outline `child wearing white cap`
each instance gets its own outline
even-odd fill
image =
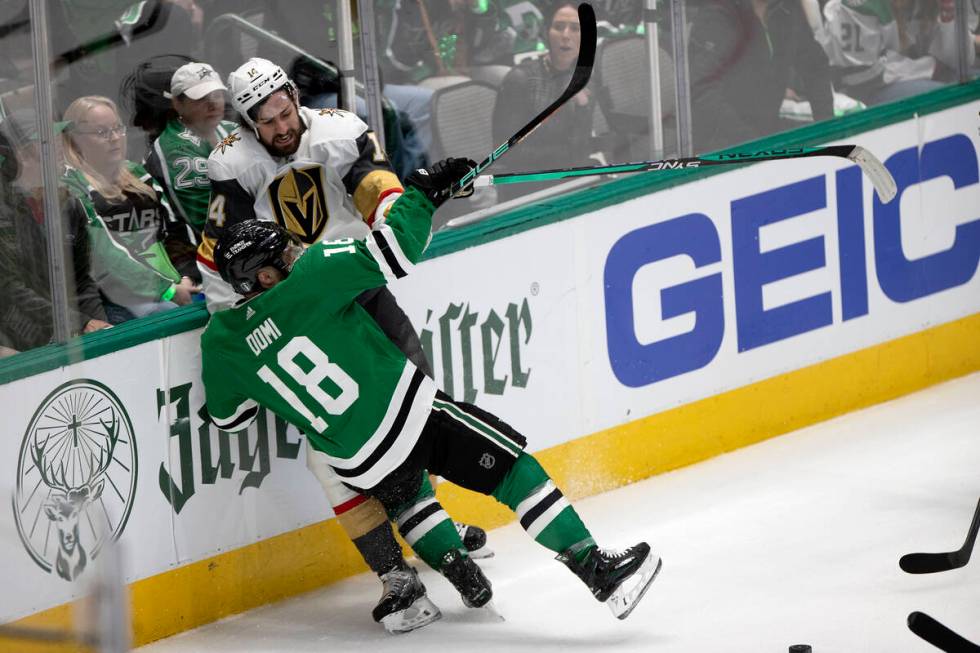
[[[164,91],[164,96],[170,99],[177,117],[168,121],[164,130],[154,142],[145,164],[147,169],[165,188],[177,216],[186,226],[186,246],[181,254],[172,253],[172,259],[183,274],[199,280],[200,274],[195,263],[195,252],[207,215],[210,187],[207,172],[207,159],[213,147],[237,128],[237,124],[224,120],[227,88],[214,68],[207,63],[191,62],[179,67],[172,76],[169,91]]]

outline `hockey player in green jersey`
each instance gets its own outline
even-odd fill
[[[235,223],[252,218],[276,222],[305,244],[345,237],[364,238],[374,221],[383,221],[386,211],[403,190],[371,130],[353,114],[335,110],[316,111],[299,105],[297,88],[282,68],[268,60],[252,58],[230,74],[227,86],[242,125],[210,154],[207,169],[212,188],[210,208],[198,255],[209,310],[216,313],[242,298],[221,278],[213,259],[213,247],[219,237]],[[395,632],[426,625],[424,617],[406,624],[384,619],[421,583],[412,576],[381,503],[343,485],[330,466],[309,455],[308,465],[322,485],[338,522],[367,563],[383,582],[382,597],[372,612],[373,618]],[[387,335],[425,374],[430,368],[416,333],[386,286],[363,291],[356,300]],[[474,558],[491,555],[484,531],[476,526],[458,523],[464,542]]]
[[[426,469],[468,489],[490,495],[516,512],[524,529],[537,541],[554,552],[619,619],[628,616],[660,569],[660,558],[643,542],[617,553],[599,549],[581,519],[534,457],[524,452],[525,438],[498,418],[470,404],[454,401],[415,367],[354,299],[362,291],[406,276],[420,258],[429,240],[433,210],[448,198],[449,187],[475,166],[474,162],[450,158],[407,178],[408,190],[393,205],[386,220],[361,241],[350,239],[317,243],[304,251],[283,229],[267,221],[245,221],[225,231],[214,251],[220,275],[246,298],[231,309],[214,314],[202,337],[202,371],[210,417],[221,429],[236,430],[246,427],[261,407],[270,409],[306,433],[314,455],[326,462],[347,485],[379,500],[419,557],[449,580],[469,607],[484,607],[492,598],[491,584],[466,551],[451,521],[433,495]]]

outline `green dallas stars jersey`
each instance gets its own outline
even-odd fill
[[[170,120],[161,135],[155,140],[144,166],[166,190],[171,203],[178,216],[198,234],[203,230],[207,217],[211,186],[207,170],[208,158],[214,146],[197,135],[178,120]],[[239,126],[235,123],[221,120],[215,131],[215,143],[219,143]]]
[[[315,243],[296,261],[289,276],[276,286],[236,306],[214,314],[202,336],[202,374],[211,420],[220,428],[233,431],[247,427],[260,407],[268,408],[306,433],[313,448],[326,454],[332,467],[345,482],[360,488],[371,488],[404,461],[414,446],[429,415],[436,389],[434,382],[419,371],[387,337],[355,299],[364,290],[376,288],[408,273],[420,258],[429,238],[433,206],[420,192],[412,188],[394,203],[386,221],[361,241],[348,239]]]

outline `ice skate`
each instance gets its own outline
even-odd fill
[[[483,559],[493,557],[494,553],[487,545],[487,537],[486,533],[482,528],[460,522],[453,522],[460,537],[470,557],[476,559]]]
[[[652,553],[647,543],[642,542],[621,552],[603,551],[594,545],[590,550],[584,561],[578,563],[569,549],[556,557],[567,566],[581,579],[600,602],[607,602],[610,609],[617,618],[624,619],[631,613],[645,593],[660,570],[662,562],[659,556]]]
[[[441,611],[426,597],[426,590],[415,569],[408,566],[394,569],[381,576],[383,584],[383,595],[371,613],[374,620],[381,623],[389,633],[403,633],[420,628],[441,618]]]
[[[492,591],[491,584],[480,568],[471,558],[463,556],[458,550],[453,549],[445,554],[440,572],[458,590],[465,605],[472,608],[479,608],[485,606],[492,598]]]

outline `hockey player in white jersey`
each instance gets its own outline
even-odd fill
[[[835,73],[836,88],[871,105],[938,88],[941,84],[934,81],[938,63],[955,70],[958,56],[955,14],[933,8],[934,12],[910,18],[896,12],[896,4],[891,0],[829,0],[823,10],[825,25],[816,30],[815,36],[825,51]],[[967,3],[967,23],[972,30],[977,23],[977,8],[972,0]],[[975,55],[971,40],[962,44],[967,50],[968,65],[972,65]],[[949,0],[934,0],[941,5],[951,4]]]
[[[355,114],[333,109],[312,109],[300,106],[296,89],[281,68],[268,60],[253,58],[229,75],[228,84],[233,105],[240,115],[242,127],[219,143],[208,159],[208,174],[212,188],[205,238],[197,253],[210,312],[232,305],[239,297],[218,275],[212,257],[213,246],[223,230],[235,223],[253,218],[276,221],[308,245],[327,239],[364,236],[403,190],[373,132]]]
[[[252,58],[229,75],[227,84],[241,127],[217,144],[208,159],[208,175],[212,187],[207,220],[197,256],[209,309],[212,313],[228,308],[242,298],[219,275],[212,255],[215,242],[230,226],[255,218],[280,224],[305,246],[344,237],[364,238],[373,226],[383,224],[386,211],[404,191],[375,135],[355,114],[335,109],[312,109],[298,105],[298,92],[281,67],[265,59]],[[373,612],[373,618],[395,633],[422,627],[440,616],[425,596],[425,590],[414,571],[405,562],[380,503],[344,486],[326,465],[318,465],[311,455],[308,464],[323,486],[339,522],[371,569],[384,581],[383,597]],[[413,327],[390,293],[384,286],[364,292],[356,299],[383,331],[424,373],[433,376]],[[491,554],[485,544],[487,535],[476,526],[456,524],[465,545],[475,558]],[[392,615],[414,615],[396,619]]]

